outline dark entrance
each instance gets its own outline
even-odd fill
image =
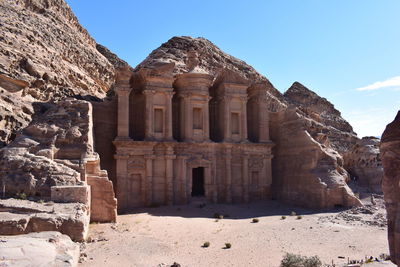
[[[192,171],[192,191],[191,196],[205,196],[204,183],[204,167],[200,167],[196,168],[193,168]]]

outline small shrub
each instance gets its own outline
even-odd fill
[[[322,266],[322,263],[318,256],[307,257],[299,255],[288,253],[284,256],[284,257],[281,262],[280,267],[318,267]]]
[[[296,216],[297,215],[296,212],[292,211],[291,214],[291,216]]]
[[[225,247],[226,249],[230,249],[231,247],[231,243],[225,243]]]
[[[214,213],[213,217],[217,219],[219,219],[220,214],[218,213]]]
[[[386,254],[387,253],[383,253],[381,254],[380,254],[379,258],[385,261],[386,261],[390,260],[390,255]]]
[[[219,219],[223,219],[224,217],[224,215],[219,215]]]
[[[299,215],[297,217],[298,220],[302,219],[302,217],[303,216]]]
[[[206,241],[208,242],[204,242],[203,247],[206,248],[210,246],[210,242]]]
[[[281,220],[285,220],[286,218],[286,216],[281,216]]]
[[[254,223],[258,223],[259,221],[259,219],[257,218],[253,218],[252,221]]]
[[[18,199],[25,200],[27,199],[27,195],[24,193],[17,193],[16,195]]]

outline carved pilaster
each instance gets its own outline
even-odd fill
[[[166,164],[166,204],[168,205],[172,205],[173,203],[173,161],[176,157],[177,156],[173,155],[173,150],[170,146],[168,149],[167,147],[167,155],[165,156]]]
[[[243,186],[243,197],[245,203],[249,202],[249,173],[248,164],[249,156],[246,154],[244,154],[242,160],[242,168]]]
[[[147,155],[145,156],[146,162],[146,205],[150,207],[153,202],[153,180],[152,182],[153,174],[153,162],[154,156],[152,155]]]
[[[172,116],[172,100],[174,93],[175,92],[169,92],[167,93],[166,94],[167,103],[166,112],[166,125],[165,138],[170,141],[173,140],[173,136],[172,121],[173,120]]]
[[[153,97],[155,92],[152,90],[144,90],[143,93],[145,96],[145,140],[152,140],[154,139],[153,120],[154,116],[153,105]]]
[[[231,162],[232,158],[231,153],[231,148],[227,148],[226,151],[225,155],[226,175],[225,187],[226,193],[226,202],[228,203],[232,203],[232,171]]]
[[[231,97],[229,96],[224,96],[223,98],[222,96],[222,101],[224,112],[223,116],[224,122],[223,120],[224,126],[223,140],[228,143],[231,139],[231,120],[230,107]]]

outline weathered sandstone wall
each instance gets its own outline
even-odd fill
[[[117,187],[116,180],[116,167],[114,158],[115,152],[115,147],[112,143],[117,135],[117,107],[116,96],[112,100],[101,102],[92,102],[93,109],[94,137],[94,143],[95,151],[100,154],[101,162],[101,169],[107,170],[109,178],[113,183],[115,188]]]
[[[379,149],[380,141],[378,138],[370,137],[364,137],[355,144],[351,150],[344,154],[344,166],[345,168],[356,182],[360,185],[368,188],[372,192],[380,194],[382,193],[382,187],[383,169]]]
[[[382,183],[382,188],[384,195],[385,203],[387,211],[388,229],[388,236],[391,258],[392,261],[398,265],[400,264],[400,110],[392,123],[388,124],[382,136],[380,148],[382,161],[384,170],[384,175]]]
[[[272,140],[276,145],[273,151],[274,158],[272,162],[273,174],[273,193],[275,198],[290,203],[311,208],[331,208],[337,206],[356,206],[361,204],[346,183],[348,177],[347,173],[343,168],[343,164],[341,156],[335,151],[320,144],[313,139],[306,130],[306,118],[298,113],[296,108],[291,107],[286,110],[276,113],[271,113],[270,118],[271,118],[270,131]]]

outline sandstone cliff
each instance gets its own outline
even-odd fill
[[[54,161],[46,165],[56,168],[70,168],[64,171],[67,175],[66,183],[77,183],[77,163],[70,160],[60,163],[59,153],[54,154],[54,147],[58,150],[58,140],[68,129],[57,125],[62,132],[53,129],[52,121],[47,121],[42,125],[38,117],[29,125],[33,114],[43,116],[37,110],[37,106],[46,106],[46,104],[31,104],[36,101],[52,101],[70,96],[89,99],[100,99],[106,97],[106,91],[112,88],[115,67],[125,66],[126,62],[121,60],[106,48],[96,43],[82,27],[65,2],[61,0],[4,0],[0,4],[2,26],[0,30],[0,84],[4,93],[1,98],[1,124],[5,126],[0,135],[3,144],[8,144],[18,135],[14,143],[2,151],[3,157],[12,162],[12,158],[19,157],[19,165],[24,166],[21,170],[40,164],[30,163],[35,160]],[[225,53],[205,38],[174,37],[154,51],[141,63],[136,67],[135,71],[145,68],[150,69],[158,68],[167,63],[174,63],[173,73],[178,74],[188,71],[188,66],[195,65],[196,71],[210,74],[215,77],[225,69],[235,72],[252,84],[260,84],[268,89],[268,99],[267,104],[269,112],[282,112],[286,110],[289,103],[299,105],[296,112],[301,120],[301,126],[296,126],[296,132],[305,130],[307,134],[302,137],[304,142],[319,142],[320,146],[312,146],[320,152],[313,155],[313,161],[319,162],[320,155],[331,154],[329,148],[337,151],[348,150],[349,144],[354,141],[354,135],[350,125],[341,118],[339,113],[329,102],[320,100],[317,95],[309,93],[301,94],[304,89],[299,90],[291,89],[284,97],[267,79],[246,63]],[[114,172],[112,141],[115,137],[115,129],[103,131],[98,124],[94,129],[96,139],[96,145],[99,150],[100,156],[110,162],[102,163],[110,173]],[[116,100],[112,98],[101,103],[96,103],[94,121],[106,126],[115,126]],[[40,186],[46,178],[39,181],[34,174],[28,177],[20,172],[15,177],[24,177],[20,180],[32,189],[31,194],[48,192],[48,187],[43,191]],[[347,174],[336,166],[341,166],[339,157],[332,156],[332,160],[327,161],[329,166],[326,170],[337,170],[340,179],[332,179],[342,186],[342,181],[346,180]],[[28,131],[33,127],[39,129],[43,126],[48,133],[53,131],[52,140],[39,140],[39,136]],[[277,149],[284,154],[285,143],[276,137]],[[328,113],[319,117],[314,115],[321,109],[328,108],[333,117]],[[315,166],[307,172],[311,177],[318,167]],[[72,120],[70,126],[74,129],[79,126]],[[60,104],[48,104],[57,110]],[[83,149],[87,148],[84,140],[80,140]],[[194,52],[196,57],[188,57],[189,52]],[[106,109],[112,109],[107,112],[107,116],[102,115]],[[80,158],[75,154],[73,161]],[[351,192],[345,198],[352,197]],[[18,192],[18,185],[13,192]]]
[[[115,56],[111,62],[97,50],[105,51],[105,48],[100,48],[86,30],[81,26],[69,7],[63,0],[2,0],[0,6],[0,88],[11,93],[19,92],[11,97],[0,96],[0,125],[4,125],[0,131],[0,142],[7,144],[15,138],[15,133],[29,123],[31,113],[28,108],[23,108],[33,101],[47,101],[77,95],[84,96],[88,95],[102,99],[114,81],[114,66],[118,61]]]
[[[334,150],[319,143],[313,139],[307,130],[307,126],[310,119],[304,116],[293,106],[283,111],[277,113],[271,114],[271,139],[277,144],[273,152],[273,193],[275,198],[292,204],[313,208],[332,208],[338,206],[357,206],[361,205],[360,200],[356,198],[351,190],[347,185],[348,175],[346,171],[343,167],[343,160],[340,154]]]
[[[136,67],[135,72],[143,68],[156,68],[167,63],[174,63],[173,73],[178,74],[189,71],[191,67],[197,72],[210,74],[216,77],[227,69],[231,72],[239,75],[251,85],[260,85],[267,88],[267,106],[272,118],[270,128],[272,141],[276,143],[273,164],[276,197],[285,201],[309,207],[327,208],[337,205],[347,206],[360,205],[359,200],[355,197],[346,183],[349,179],[348,173],[344,170],[342,156],[335,151],[345,152],[358,140],[349,123],[345,121],[331,103],[317,95],[297,82],[283,95],[263,76],[246,63],[226,54],[205,38],[174,37],[153,51],[142,63]],[[288,111],[288,104],[299,107]]]
[[[382,186],[381,186],[383,174],[383,169],[379,151],[380,139],[373,137],[365,137],[360,140],[343,156],[344,160],[344,166],[349,173],[352,177],[360,186],[367,187],[370,191],[375,193],[382,194]]]
[[[294,105],[304,114],[314,121],[308,125],[307,130],[312,136],[316,140],[323,144],[327,145],[338,151],[342,155],[354,146],[358,139],[351,126],[348,122],[341,117],[341,113],[326,99],[317,95],[317,94],[307,88],[299,82],[294,82],[293,84],[284,94],[285,99],[290,103]]]
[[[382,185],[387,212],[388,228],[388,235],[391,258],[392,261],[398,265],[400,264],[400,167],[400,110],[392,123],[388,124],[382,136],[380,148],[382,161],[384,170],[384,175]]]
[[[80,174],[83,166],[80,160],[94,154],[92,135],[91,106],[87,101],[69,99],[61,101],[57,103],[33,103],[34,113],[32,122],[20,132],[12,143],[0,150],[0,169],[1,177],[7,193],[12,196],[19,193],[24,193],[28,196],[46,197],[50,197],[50,187],[58,185],[75,185],[80,183]]]

